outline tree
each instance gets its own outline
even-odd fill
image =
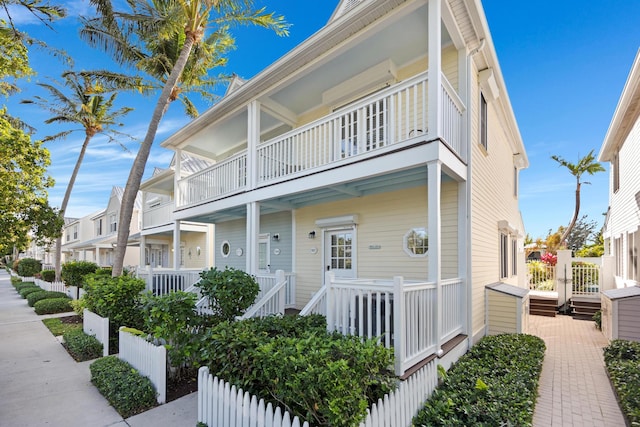
[[[568,248],[575,252],[576,251],[586,246],[587,242],[593,239],[595,231],[597,227],[597,221],[587,221],[587,215],[584,215],[576,222],[574,227],[567,237],[566,243]]]
[[[132,108],[124,107],[114,111],[114,104],[117,94],[113,93],[107,97],[102,87],[86,76],[80,76],[76,73],[70,71],[63,73],[63,83],[52,84],[44,83],[39,83],[49,94],[47,98],[35,96],[33,100],[25,100],[21,103],[34,104],[51,113],[52,117],[46,120],[46,124],[58,123],[76,125],[80,125],[80,129],[67,130],[46,138],[45,141],[54,140],[64,138],[73,132],[81,130],[86,134],[64,195],[60,208],[60,213],[64,216],[72,190],[88,146],[92,138],[96,135],[102,133],[108,136],[110,141],[114,141],[116,137],[124,135],[114,128],[124,126],[116,120],[130,112]],[[55,265],[56,281],[60,281],[61,267],[61,253],[62,239],[60,235],[56,242]],[[70,90],[69,94],[65,93],[63,86]]]
[[[130,13],[115,11],[110,1],[102,0],[90,0],[97,8],[99,16],[87,22],[81,34],[92,46],[99,46],[112,55],[116,61],[122,64],[139,66],[141,61],[158,54],[158,43],[169,41],[179,41],[174,45],[179,54],[167,62],[163,80],[164,84],[152,114],[147,132],[132,166],[123,196],[119,220],[117,243],[112,276],[119,276],[122,272],[124,259],[134,205],[149,154],[160,122],[173,98],[180,83],[188,83],[182,77],[194,49],[198,49],[205,39],[205,33],[213,28],[213,40],[230,40],[229,30],[232,25],[247,24],[260,26],[273,30],[280,35],[288,35],[288,27],[283,17],[265,12],[264,8],[254,10],[253,0],[157,0],[151,3],[145,0],[131,0],[127,3],[132,9]],[[194,71],[192,77],[206,74],[208,70],[203,67]]]
[[[590,183],[581,181],[581,177],[585,173],[592,175],[595,173],[605,171],[604,167],[600,163],[595,160],[594,154],[594,150],[591,150],[586,156],[582,158],[575,165],[556,155],[550,157],[562,166],[566,167],[576,179],[575,204],[574,214],[570,223],[562,235],[560,241],[560,245],[564,244],[575,225],[578,218],[580,207],[580,199],[581,185]]]
[[[50,162],[49,153],[43,146],[41,141],[32,141],[30,136],[22,130],[15,127],[5,118],[4,111],[0,110],[0,230],[0,253],[7,253],[14,248],[23,249],[28,244],[28,232],[33,231],[38,239],[56,237],[61,231],[62,224],[56,211],[50,208],[47,201],[47,189],[53,186],[53,179],[46,174],[46,169]]]
[[[596,235],[594,239],[594,244],[586,245],[580,248],[576,253],[577,256],[582,257],[601,257],[604,253],[604,239],[603,234],[601,229]]]

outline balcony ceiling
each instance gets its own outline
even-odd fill
[[[321,57],[313,58],[301,58],[298,72],[281,81],[267,92],[262,94],[259,99],[266,108],[261,112],[261,131],[264,141],[297,125],[297,121],[301,115],[323,106],[323,97],[324,92],[388,59],[398,68],[427,57],[428,32],[426,23],[428,18],[427,5],[423,4],[418,7],[405,8],[382,23],[375,23],[368,26],[356,36],[351,38],[343,44],[336,46]],[[204,126],[203,130],[191,136],[183,149],[192,153],[220,160],[222,154],[239,150],[246,146],[248,113],[246,108],[242,108],[233,114]],[[442,37],[442,45],[446,46],[452,43],[451,37],[443,24]],[[336,105],[324,105],[327,109]]]

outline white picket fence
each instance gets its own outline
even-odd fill
[[[34,278],[34,283],[42,289],[48,291],[53,291],[67,293],[67,286],[62,281],[56,282],[48,282],[40,279]]]
[[[162,404],[166,402],[167,362],[166,348],[162,345],[158,346],[126,331],[124,326],[119,329],[119,358],[129,363],[144,376],[148,377],[156,389],[158,403]]]
[[[287,412],[248,393],[210,374],[208,367],[201,367],[198,374],[198,421],[213,426],[240,427],[244,426],[267,427],[308,427],[309,423],[291,415]],[[411,427],[412,418],[418,413],[437,386],[437,369],[436,360],[432,360],[405,381],[401,382],[397,389],[381,398],[368,409],[365,419],[358,427]]]
[[[83,315],[83,330],[85,334],[95,336],[98,341],[103,345],[103,356],[109,356],[109,319],[100,316],[84,308]]]
[[[210,374],[208,367],[200,367],[198,374],[198,421],[210,426],[241,427],[245,426],[262,427],[310,427],[307,422],[302,423],[298,417],[291,417],[287,411],[283,411],[278,407],[274,408],[272,404],[256,397]]]

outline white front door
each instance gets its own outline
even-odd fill
[[[332,271],[336,278],[356,278],[354,253],[356,249],[355,244],[355,229],[351,227],[343,229],[335,229],[325,231],[325,250],[324,261],[325,271]]]

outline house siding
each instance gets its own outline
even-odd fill
[[[628,233],[634,233],[640,226],[640,209],[636,200],[636,195],[640,190],[640,177],[637,166],[640,162],[640,119],[634,125],[619,152],[619,188],[617,192],[613,193],[613,168],[610,168],[610,208],[607,234],[612,244],[614,238],[622,238],[622,253],[613,255],[622,257],[622,277],[626,280],[628,272],[628,260],[629,246]],[[628,282],[627,285],[634,285],[636,282]]]
[[[324,272],[323,259],[323,238],[322,231],[314,222],[321,218],[357,214],[356,239],[357,244],[356,263],[357,277],[391,280],[395,276],[400,275],[409,280],[425,280],[428,273],[428,257],[409,257],[403,249],[403,238],[406,232],[415,227],[427,227],[427,186],[422,186],[409,189],[307,207],[296,211],[297,258],[296,271],[297,295],[296,305],[301,308],[321,286]],[[445,182],[441,193],[443,226],[441,232],[443,252],[442,278],[457,277],[457,217],[458,185],[453,182]],[[314,229],[317,237],[309,240],[308,235]]]
[[[500,278],[500,251],[498,222],[505,220],[516,227],[520,233],[525,234],[518,206],[518,200],[514,195],[513,153],[496,107],[500,101],[496,100],[488,103],[488,147],[486,151],[479,143],[479,121],[480,89],[478,79],[474,78],[471,85],[471,155],[472,175],[470,184],[471,188],[471,245],[474,251],[471,255],[472,281],[472,337],[482,336],[485,326],[484,285],[500,281],[514,285],[518,285],[517,276]],[[511,274],[511,257],[509,256],[509,274]],[[517,247],[521,248],[522,244],[520,240]],[[477,70],[471,74],[477,77]]]
[[[181,232],[180,239],[181,237],[181,242],[184,242],[184,268],[202,268],[206,265],[207,253],[206,255],[207,238],[206,233],[190,232]],[[197,253],[197,249],[199,246],[201,250],[199,256]]]
[[[640,341],[640,328],[637,327],[640,323],[640,298],[629,298],[618,301],[617,305],[618,311],[617,315],[618,317],[618,338],[627,340]]]
[[[214,250],[216,253],[215,264],[218,269],[223,269],[226,267],[238,269],[245,271],[246,267],[245,251],[246,249],[246,224],[244,219],[236,220],[218,223],[216,224],[216,228]],[[223,257],[221,250],[221,246],[224,241],[228,241],[231,249],[228,257]],[[243,248],[243,252],[242,256],[237,256],[235,251],[239,248]]]

